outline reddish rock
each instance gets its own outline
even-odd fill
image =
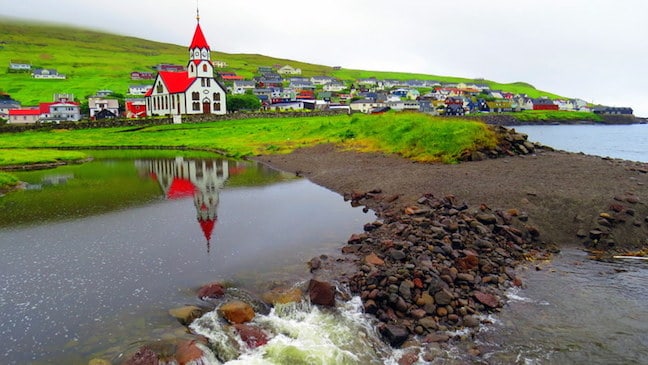
[[[244,302],[240,301],[232,301],[222,305],[218,310],[221,315],[232,324],[238,324],[248,322],[254,318],[255,314],[253,308],[248,304]]]
[[[205,355],[203,351],[196,345],[198,341],[192,340],[179,343],[174,356],[177,362],[181,365],[193,363],[202,363],[200,359]]]
[[[199,290],[197,294],[199,298],[219,298],[223,296],[225,292],[225,288],[222,284],[215,282],[203,286]]]
[[[332,307],[335,306],[335,298],[336,288],[332,284],[312,279],[309,284],[308,290],[311,303],[319,305],[328,306]]]
[[[500,303],[499,302],[499,301],[494,295],[477,291],[474,293],[474,297],[481,303],[489,307],[494,308],[498,307]]]
[[[348,240],[347,243],[350,244],[358,244],[368,237],[368,235],[364,233],[360,233],[362,234],[352,234]]]
[[[419,355],[418,353],[412,350],[405,353],[402,356],[398,361],[398,365],[410,365],[414,364],[418,361]]]
[[[384,260],[380,259],[376,254],[372,252],[364,258],[365,263],[375,265],[381,266],[384,265]]]
[[[420,289],[424,287],[424,285],[422,279],[417,277],[412,280],[413,283],[415,288],[419,288]]]
[[[245,324],[235,324],[234,327],[237,331],[242,340],[252,349],[265,345],[268,341],[268,337],[260,328],[253,326]]]
[[[459,271],[468,271],[473,270],[477,268],[479,264],[479,260],[477,256],[469,255],[471,256],[461,257],[456,260],[456,264]]]
[[[139,349],[138,349],[136,353],[122,364],[126,365],[158,365],[159,363],[158,355],[150,348],[145,346]]]

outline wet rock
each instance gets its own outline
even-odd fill
[[[253,349],[265,345],[268,341],[268,337],[264,331],[257,327],[252,325],[244,324],[235,324],[234,327],[243,341],[247,344],[249,348]]]
[[[168,311],[170,315],[175,318],[183,325],[187,326],[193,322],[196,319],[202,316],[205,312],[204,310],[198,307],[194,306],[185,306],[177,308],[171,309]]]
[[[271,290],[262,294],[261,299],[266,303],[274,305],[279,304],[293,303],[300,302],[302,299],[303,294],[301,289],[297,288],[275,288]]]
[[[205,285],[199,289],[197,294],[199,298],[203,299],[208,298],[218,298],[222,297],[225,293],[225,289],[223,285],[217,282],[213,282]]]
[[[332,284],[312,279],[309,283],[308,291],[311,303],[319,305],[327,306],[331,307],[335,306],[335,298],[336,288]]]
[[[183,341],[178,344],[174,357],[178,364],[198,364],[203,363],[203,359],[205,356],[205,354],[201,348],[197,346],[198,342],[194,340],[187,341]]]
[[[495,308],[500,306],[499,300],[493,295],[488,293],[484,293],[479,291],[476,291],[473,295],[479,302],[491,308]]]
[[[432,333],[428,335],[423,339],[423,342],[427,343],[436,342],[445,342],[449,341],[450,337],[450,336],[445,334],[439,333]]]
[[[464,326],[473,328],[479,326],[480,322],[478,318],[472,315],[467,315],[463,317],[463,322]]]
[[[625,201],[632,204],[636,204],[640,201],[638,197],[635,195],[628,195],[630,196],[626,196]]]
[[[153,351],[150,347],[144,346],[136,351],[132,356],[123,363],[123,365],[159,365],[159,359],[157,353]]]
[[[361,234],[352,234],[348,240],[347,243],[350,244],[357,244],[361,243],[364,239],[368,238],[368,235],[363,233]]]
[[[318,257],[313,257],[308,263],[311,273],[312,272],[319,269],[321,266],[321,259]]]
[[[222,305],[218,310],[219,314],[229,322],[233,324],[239,324],[251,321],[255,315],[253,308],[248,304],[244,302],[240,301],[232,301]]]
[[[399,287],[399,293],[404,299],[409,300],[411,299],[411,291],[414,285],[412,281],[408,280],[403,280],[405,281],[402,281]]]
[[[406,258],[406,254],[401,250],[391,249],[393,250],[390,250],[389,254],[391,258],[397,261],[400,261]]]
[[[402,355],[398,361],[398,365],[410,365],[415,364],[418,360],[419,356],[418,351],[413,350],[409,350]]]
[[[477,268],[479,264],[479,260],[477,256],[473,255],[470,255],[465,257],[461,257],[456,260],[457,269],[460,271],[466,271],[473,270]]]
[[[390,345],[397,348],[406,341],[409,336],[409,332],[406,327],[396,325],[388,324],[380,327],[380,332],[386,339]]]
[[[475,217],[478,221],[484,224],[496,224],[497,222],[497,217],[495,214],[484,212],[479,212]]]
[[[365,313],[375,314],[378,311],[379,307],[377,303],[372,299],[368,299],[370,300],[365,301],[363,305]]]

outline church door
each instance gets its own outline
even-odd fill
[[[211,113],[211,109],[210,102],[208,101],[204,101],[203,104],[203,114],[209,114]]]

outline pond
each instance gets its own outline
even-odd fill
[[[315,255],[337,253],[351,233],[361,231],[363,224],[374,219],[373,215],[352,207],[337,194],[309,182],[255,163],[222,159],[195,159],[179,157],[168,159],[104,159],[84,164],[16,174],[26,184],[25,189],[0,198],[0,280],[0,333],[5,349],[0,356],[1,364],[48,363],[87,363],[92,354],[125,348],[137,342],[165,336],[168,328],[178,329],[176,321],[167,314],[168,309],[197,301],[194,292],[199,286],[212,281],[221,281],[255,292],[271,282],[295,282],[309,275],[306,262]]]

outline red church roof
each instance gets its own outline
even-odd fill
[[[167,88],[170,94],[177,93],[181,93],[186,91],[189,87],[196,79],[188,77],[188,72],[170,72],[160,71],[159,74]]]
[[[167,193],[167,199],[178,199],[183,198],[192,197],[196,189],[196,188],[190,180],[179,178],[174,178],[171,184]]]
[[[191,43],[189,47],[189,49],[200,48],[200,49],[205,48],[210,51],[210,48],[206,40],[202,31],[199,23],[198,23]]]

